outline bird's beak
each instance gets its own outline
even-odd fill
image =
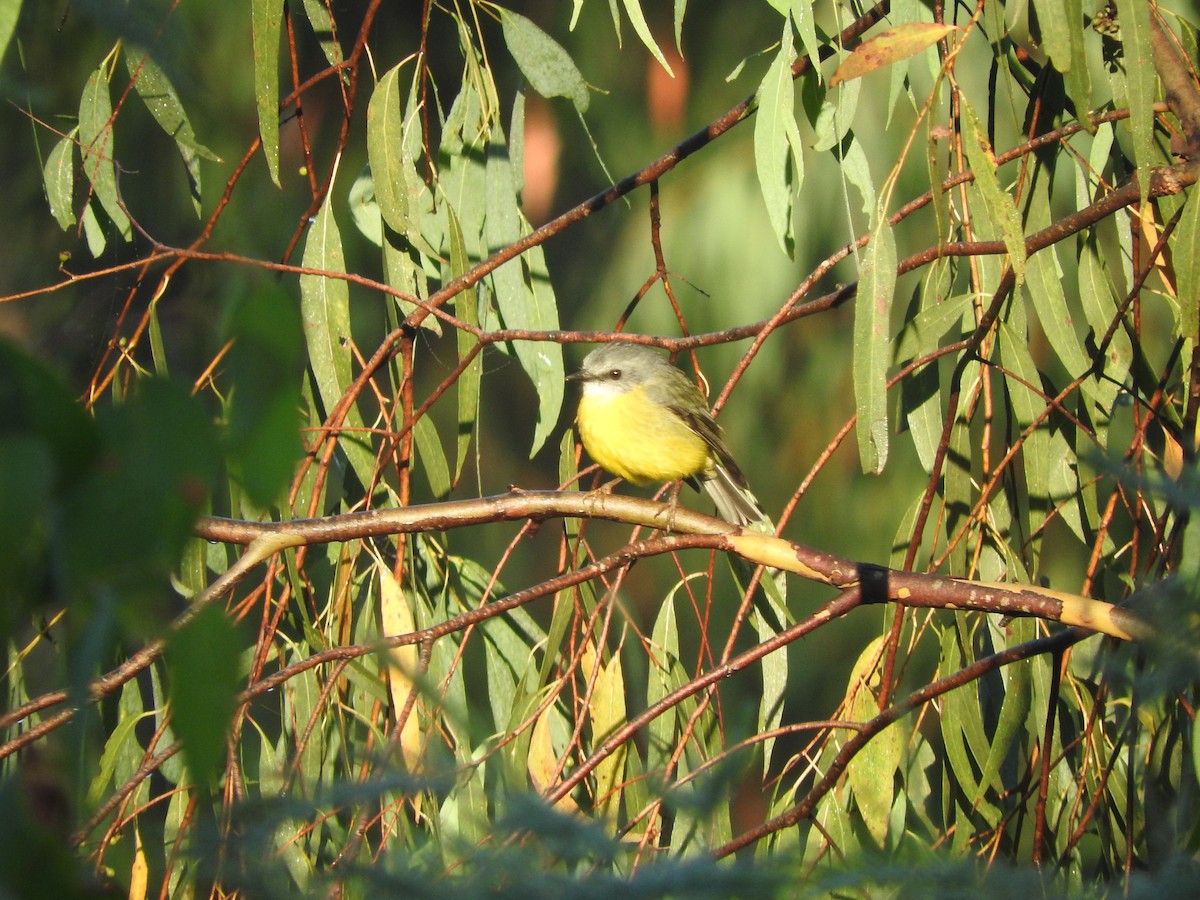
[[[578,371],[565,376],[565,381],[583,381],[588,377],[584,371]]]

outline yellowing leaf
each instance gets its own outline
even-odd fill
[[[527,760],[527,768],[533,785],[538,792],[544,794],[550,789],[559,777],[558,757],[553,748],[551,724],[556,708],[551,704],[540,713],[534,723]],[[569,794],[556,801],[555,806],[560,812],[578,812],[578,806]]]
[[[386,567],[379,565],[381,623],[384,635],[389,636],[410,633],[416,629],[412,610],[399,583]],[[402,715],[416,686],[413,676],[418,671],[419,653],[417,645],[409,645],[390,650],[388,666],[388,684],[394,715],[398,718]],[[410,772],[419,770],[421,762],[422,740],[420,729],[420,699],[414,703],[403,724],[399,738],[402,757]]]
[[[596,678],[589,710],[594,738],[597,745],[608,737],[614,730],[626,721],[626,712],[623,674],[619,656],[614,655],[607,665],[603,666]],[[622,794],[619,789],[624,777],[627,746],[623,745],[596,766],[596,791],[595,796],[597,808],[605,818],[615,818]]]
[[[900,764],[905,736],[896,722],[878,734],[855,756],[848,766],[847,776],[864,823],[879,847],[884,847],[890,823],[890,813],[895,793],[895,773]],[[879,713],[876,696],[868,686],[869,677],[877,663],[883,648],[883,638],[876,638],[861,654],[855,666],[848,686],[846,704],[848,716],[854,721],[867,722]]]
[[[830,87],[865,75],[873,71],[914,56],[930,47],[949,33],[960,29],[955,26],[933,23],[916,22],[905,24],[886,30],[859,45],[838,67],[829,83]]]

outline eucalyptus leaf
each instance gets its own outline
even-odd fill
[[[857,418],[856,431],[860,462],[864,472],[874,475],[882,472],[886,464],[889,450],[889,432],[887,398],[887,372],[890,359],[890,316],[896,281],[896,250],[894,234],[883,209],[878,209],[870,241],[863,255],[862,271],[855,301],[853,378]]]
[[[117,185],[114,158],[114,134],[112,124],[113,114],[106,71],[103,65],[90,75],[81,96],[79,111],[79,138],[84,171],[103,209],[126,242],[132,240],[132,225],[120,202]]]
[[[284,6],[284,0],[251,0],[255,94],[263,149],[270,176],[276,185],[280,185],[279,169],[279,48]]]

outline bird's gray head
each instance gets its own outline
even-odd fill
[[[670,364],[654,350],[642,345],[612,342],[591,351],[585,358],[579,371],[568,378],[582,383],[585,393],[624,393],[646,383],[658,369],[670,368]]]

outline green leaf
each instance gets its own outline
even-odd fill
[[[795,246],[793,226],[794,201],[803,177],[803,157],[794,105],[794,86],[790,70],[795,58],[790,20],[785,22],[781,46],[759,88],[754,138],[756,170],[771,226],[784,252],[791,256]]]
[[[1185,207],[1174,237],[1172,257],[1177,275],[1177,294],[1181,311],[1180,336],[1194,345],[1200,341],[1200,264],[1200,189],[1193,187],[1189,192]]]
[[[760,735],[776,729],[782,721],[786,696],[789,669],[787,653],[785,646],[761,659],[763,689],[758,712],[758,728]],[[774,619],[765,615],[756,606],[751,613],[751,621],[760,642],[764,642],[774,637],[778,631]],[[772,768],[772,753],[776,742],[773,737],[763,741],[763,771],[766,778]],[[772,575],[768,570],[763,577],[764,584]]]
[[[457,439],[454,483],[458,481],[463,471],[478,418],[483,358],[480,350],[463,371],[456,383],[457,399]],[[445,206],[448,222],[449,264],[449,281],[458,278],[470,268],[462,230],[452,206],[448,202]],[[476,288],[472,286],[458,294],[454,301],[454,309],[457,317],[467,324],[478,326],[478,302]],[[461,362],[479,343],[475,336],[468,331],[456,330],[458,358]]]
[[[884,210],[877,207],[875,225],[868,245],[863,254],[862,268],[855,304],[853,378],[857,418],[856,432],[861,466],[866,473],[877,474],[884,470],[889,451],[889,433],[887,399],[887,369],[891,357],[889,340],[891,308],[896,284],[896,252],[895,239]]]
[[[1020,216],[1013,199],[1001,186],[996,171],[996,160],[983,127],[964,96],[961,117],[964,129],[964,143],[970,165],[989,218],[997,227],[1008,252],[1009,263],[1019,284],[1024,281],[1026,265],[1025,243]]]
[[[385,281],[390,287],[411,297],[423,300],[428,297],[428,288],[425,270],[421,266],[419,254],[403,236],[385,227],[383,231],[383,258]],[[409,317],[419,305],[413,300],[398,296],[394,298],[402,316]],[[422,318],[421,327],[438,335],[442,333],[441,324],[437,318],[431,315]]]
[[[169,639],[166,655],[169,674],[173,729],[183,744],[183,751],[193,780],[202,788],[210,786],[222,769],[226,751],[226,737],[232,717],[241,676],[239,640],[235,628],[220,607],[209,605]]]
[[[300,275],[301,311],[310,364],[326,414],[335,408],[352,381],[349,287],[344,279],[319,275]],[[332,189],[310,227],[302,260],[303,267],[336,274],[346,272],[341,238],[332,210]],[[346,430],[339,442],[363,485],[371,485],[374,471],[374,456],[368,440],[362,436],[363,423],[356,405],[351,405],[342,423]]]
[[[129,48],[125,54],[126,67],[134,81],[135,89],[162,130],[176,142],[189,177],[195,209],[200,215],[201,179],[199,157],[220,162],[219,157],[198,141],[175,88],[166,74],[149,54],[139,49]]]
[[[159,313],[159,297],[151,300],[149,311],[149,320],[148,333],[150,341],[151,353],[155,373],[161,376],[169,376],[169,369]]]
[[[910,433],[922,467],[927,473],[932,471],[938,445],[943,432],[942,405],[940,394],[940,378],[936,361],[923,367],[902,382],[902,396],[901,401]]]
[[[124,240],[132,240],[132,229],[130,221],[120,204],[113,155],[112,110],[106,73],[102,64],[89,78],[81,95],[79,114],[79,136],[84,172],[92,186],[98,200]]]
[[[823,78],[820,65],[820,56],[821,44],[816,32],[814,7],[817,0],[790,0],[790,16],[801,39],[805,52],[811,63],[811,71],[817,79]],[[779,0],[779,11],[787,15],[788,5]]]
[[[970,424],[959,415],[955,419],[951,427],[950,442],[944,464],[944,498],[947,509],[946,516],[945,534],[949,540],[965,523],[972,506],[972,454]],[[962,577],[966,575],[966,550],[968,542],[964,540],[957,540],[950,552],[948,559],[948,574]]]
[[[441,499],[449,493],[451,485],[448,463],[435,426],[427,414],[415,422],[413,431],[420,463],[435,498]]]
[[[856,137],[851,136],[845,149],[838,171],[844,179],[857,190],[863,202],[862,209],[865,214],[870,215],[877,203],[877,194],[871,177],[868,159],[860,141]]]
[[[1074,326],[1074,318],[1068,306],[1062,283],[1062,272],[1057,259],[1056,248],[1052,246],[1040,251],[1029,259],[1027,290],[1042,328],[1061,363],[1073,379],[1087,370],[1091,362],[1084,349]]]
[[[391,69],[379,80],[369,102],[367,113],[367,147],[371,173],[374,179],[374,195],[384,222],[397,233],[405,236],[410,232],[412,215],[409,206],[409,169],[404,158],[405,126],[401,101],[401,90],[398,80],[401,64]]]
[[[142,712],[138,714],[123,716],[108,736],[99,762],[98,769],[88,788],[87,803],[91,809],[102,803],[114,782],[114,775],[118,764],[128,753],[131,746],[140,752],[140,746],[134,733],[134,728],[152,712]]]
[[[90,202],[83,208],[82,221],[86,240],[90,251],[94,257],[99,257],[105,250],[107,242],[104,232],[100,225],[94,209],[94,204]]]
[[[163,131],[181,146],[194,150],[197,155],[214,162],[222,162],[215,153],[198,141],[175,88],[166,73],[149,54],[139,48],[129,47],[125,55],[126,66],[131,78],[137,77],[134,86],[139,96]]]
[[[332,65],[337,65],[343,61],[343,55],[341,47],[334,35],[333,24],[329,10],[324,0],[304,0],[304,8],[311,27],[318,39],[322,50],[328,62]]]
[[[1037,16],[1037,22],[1040,29],[1042,43],[1059,71],[1065,74],[1069,69],[1071,61],[1071,47],[1070,32],[1080,30],[1082,15],[1073,20],[1068,18],[1068,0],[1032,0]]]
[[[1079,292],[1085,315],[1097,344],[1115,319],[1117,298],[1098,251],[1096,242],[1091,235],[1079,248],[1078,272]],[[1105,378],[1124,385],[1131,367],[1133,351],[1128,334],[1123,327],[1117,327],[1109,344],[1103,370]],[[1116,387],[1109,382],[1109,389],[1102,383],[1095,384],[1098,400],[1105,404],[1106,412],[1111,410],[1110,403],[1116,400]],[[1176,272],[1179,277],[1181,265],[1194,266],[1195,260],[1188,257],[1185,261],[1175,257]],[[1174,253],[1182,256],[1187,252],[1183,244],[1175,243]],[[1195,294],[1196,299],[1200,302],[1200,294]],[[1192,332],[1193,341],[1197,336]]]
[[[646,47],[668,74],[674,77],[674,73],[653,37],[651,30],[643,14],[639,0],[623,0],[625,10],[636,33]]]
[[[252,34],[255,80],[255,94],[263,149],[271,179],[279,186],[279,49],[284,1],[280,0],[252,0]]]
[[[376,195],[375,181],[369,162],[354,182],[348,195],[348,204],[353,221],[361,234],[378,247],[383,247],[383,226],[382,217]]]
[[[579,114],[586,112],[590,100],[586,81],[565,49],[526,17],[504,8],[500,9],[504,38],[511,54],[531,86],[543,97],[564,97],[570,99]]]
[[[1148,197],[1150,167],[1155,163],[1153,103],[1155,99],[1157,79],[1150,40],[1150,5],[1142,0],[1117,0],[1118,19],[1120,23],[1130,116],[1129,123],[1133,138],[1134,157],[1137,165],[1141,201],[1144,205]]]
[[[541,247],[533,247],[520,257],[499,267],[492,276],[501,317],[506,328],[534,331],[558,329],[557,305],[549,280]],[[538,393],[539,408],[530,455],[534,456],[556,427],[562,404],[565,374],[561,345],[549,342],[517,340],[512,343],[518,360]],[[487,190],[486,240],[493,252],[516,241],[527,228],[518,208],[511,162],[502,142],[497,142],[494,137],[486,162]]]
[[[964,315],[970,310],[977,294],[959,294],[927,307],[907,322],[899,336],[895,357],[898,362],[908,360],[927,355],[937,349],[942,338],[949,332],[956,329],[955,340],[961,335],[961,325]]]
[[[980,791],[975,799],[981,800],[983,792],[990,788],[1000,795],[1006,789],[999,770],[1013,746],[1024,732],[1032,701],[1032,690],[1030,664],[1025,661],[1002,669],[1001,676],[1004,680],[1003,700],[986,760],[982,767],[980,779]],[[1033,631],[1026,625],[1024,630]],[[1033,635],[1029,634],[1028,639],[1032,639]]]
[[[48,156],[44,167],[43,174],[47,198],[52,215],[64,231],[68,231],[77,223],[73,208],[74,168],[74,149],[78,129],[72,129],[57,143]]]
[[[1001,321],[998,342],[1001,362],[1010,375],[1005,378],[1006,390],[1019,431],[1023,433],[1045,409],[1046,402],[1038,391],[1041,386],[1041,377],[1029,351],[1028,337],[1023,333],[1017,333]],[[1049,422],[1043,421],[1023,443],[1021,451],[1025,475],[1024,488],[1027,493],[1029,534],[1033,534],[1039,531],[1051,508],[1049,481],[1051,469]]]
[[[814,137],[811,144],[813,150],[820,153],[832,150],[840,145],[851,131],[855,117],[863,83],[860,78],[840,85],[838,89],[824,94],[813,125]],[[834,96],[837,100],[830,100],[828,96]]]
[[[1091,85],[1085,40],[1086,30],[1078,24],[1084,19],[1082,5],[1082,0],[1066,0],[1066,22],[1075,24],[1067,30],[1070,43],[1069,69],[1063,70],[1056,61],[1056,67],[1064,71],[1067,91],[1075,107],[1077,120],[1091,133],[1095,128],[1088,113],[1091,108]]]
[[[21,8],[21,0],[0,0],[0,62],[2,60],[16,26]]]
[[[951,222],[949,194],[940,189],[949,176],[948,161],[943,149],[944,142],[937,138],[934,121],[931,117],[927,133],[927,138],[925,142],[927,176],[932,189],[932,199],[931,204],[934,214],[937,241],[939,245],[951,239],[954,227]]]
[[[688,676],[680,661],[679,627],[677,601],[681,589],[685,588],[687,581],[701,576],[694,574],[672,587],[660,607],[652,632],[652,649],[647,682],[647,705],[653,705],[688,681]],[[655,718],[648,726],[648,763],[652,769],[665,765],[672,753],[677,735],[680,731],[680,719],[689,715],[695,707],[694,698],[688,698],[673,712],[668,712]]]

